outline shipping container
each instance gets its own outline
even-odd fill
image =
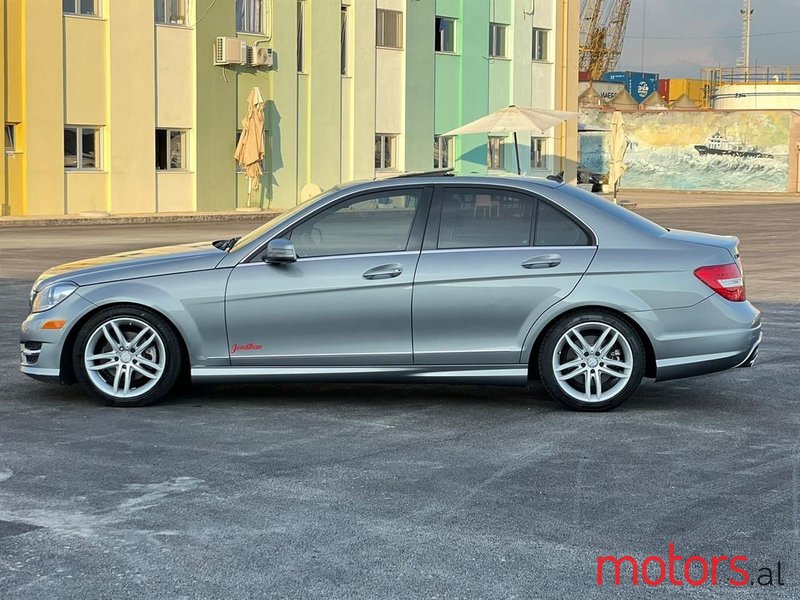
[[[707,106],[707,104],[704,92],[703,80],[686,78],[678,79],[670,79],[668,99],[671,102],[685,94],[694,102],[700,106]]]
[[[665,102],[669,102],[671,100],[669,92],[670,88],[670,79],[659,79],[658,88],[659,94]]]
[[[619,83],[623,83],[629,94],[636,100],[641,103],[651,94],[658,89],[658,84],[659,78],[658,74],[652,73],[625,71],[607,72],[603,77],[603,81]]]
[[[604,81],[599,81],[583,82],[579,82],[579,95],[581,94],[591,85],[598,94],[602,98],[604,102],[607,102],[614,98],[619,91],[625,89],[624,83],[615,83]]]
[[[579,82],[584,82],[591,81],[591,72],[589,71],[579,71]]]

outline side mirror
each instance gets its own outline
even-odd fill
[[[262,256],[262,260],[267,263],[274,264],[289,263],[296,262],[297,258],[296,252],[292,241],[284,238],[278,238],[270,241],[265,252]]]

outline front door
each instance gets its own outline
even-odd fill
[[[412,363],[411,302],[413,278],[419,257],[419,249],[409,242],[412,230],[425,225],[415,219],[427,217],[428,191],[424,188],[403,188],[349,198],[310,217],[282,235],[292,240],[298,256],[297,262],[285,264],[267,264],[258,259],[235,267],[229,281],[226,296],[226,312],[231,365],[292,366],[398,365]]]
[[[416,275],[413,302],[414,364],[519,364],[524,340],[536,319],[547,309],[570,293],[587,269],[596,251],[589,233],[561,211],[545,202],[527,194],[500,188],[443,186],[436,194]]]

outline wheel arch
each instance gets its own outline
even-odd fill
[[[95,316],[104,310],[111,308],[130,307],[137,310],[144,310],[155,314],[162,318],[172,330],[178,340],[181,349],[182,367],[181,377],[188,377],[190,366],[188,347],[184,336],[178,327],[164,312],[152,307],[139,303],[127,301],[123,302],[114,302],[96,306],[80,317],[73,325],[69,331],[62,345],[59,363],[60,381],[65,384],[71,384],[77,382],[72,359],[73,348],[84,325]]]
[[[587,305],[575,306],[550,316],[537,333],[527,358],[529,380],[540,380],[537,358],[543,341],[546,335],[555,324],[562,319],[584,312],[603,312],[611,314],[624,321],[636,331],[640,338],[645,350],[645,378],[656,378],[656,356],[652,342],[642,326],[628,314],[613,307],[595,304]]]

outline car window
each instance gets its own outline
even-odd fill
[[[540,202],[537,219],[535,245],[540,246],[573,246],[588,245],[590,241],[588,234],[576,223],[562,212],[544,202]]]
[[[298,225],[290,234],[298,257],[315,257],[337,255],[405,251],[407,245],[412,224],[423,193],[421,189],[409,190],[390,190],[380,193],[360,196],[335,205]]]
[[[532,197],[500,189],[462,188],[445,188],[443,192],[440,226],[437,247],[441,249],[464,248],[508,247],[528,246],[531,242],[531,226],[536,201]]]

